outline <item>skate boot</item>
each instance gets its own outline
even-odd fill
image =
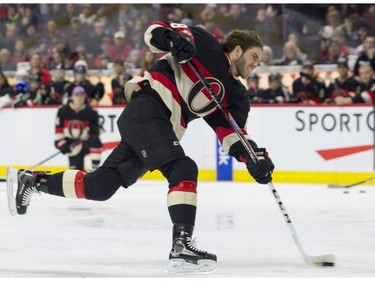
[[[192,226],[177,224],[175,224],[173,228],[173,242],[171,251],[169,255],[169,265],[167,269],[167,273],[182,273],[199,274],[210,273],[216,270],[216,264],[217,260],[216,255],[201,250],[196,248],[196,244],[192,237],[194,227]]]
[[[44,172],[36,172],[24,170],[18,170],[18,186],[16,196],[16,202],[17,214],[21,215],[25,214],[30,203],[32,195],[39,192],[44,189],[46,189],[45,183],[46,173]]]

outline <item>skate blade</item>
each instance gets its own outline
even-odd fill
[[[16,196],[16,192],[18,184],[18,170],[15,169],[11,167],[7,167],[7,176],[6,178],[7,188],[8,206],[10,214],[14,216],[18,214],[17,211],[15,198]],[[16,188],[12,188],[15,183]]]
[[[171,259],[167,268],[166,272],[172,274],[208,274],[213,273],[217,269],[216,265],[217,263],[215,261],[211,260],[199,260],[197,263],[199,264],[194,264],[186,262],[184,259]]]

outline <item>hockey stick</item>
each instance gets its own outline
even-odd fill
[[[369,178],[353,184],[347,185],[334,184],[330,184],[329,183],[328,188],[349,188],[359,185],[369,182],[373,181],[375,180],[375,176],[373,176]]]
[[[268,186],[275,199],[276,202],[288,226],[293,239],[296,244],[299,251],[302,256],[304,261],[309,265],[321,267],[326,266],[335,266],[335,257],[331,254],[319,256],[311,256],[307,255],[303,249],[298,237],[296,231],[282,202],[280,197],[277,192],[271,181]],[[209,93],[219,109],[229,124],[238,136],[242,144],[246,150],[249,154],[252,160],[256,163],[258,160],[256,154],[248,141],[245,137],[238,125],[233,118],[230,113],[226,113],[222,104],[220,100],[217,99],[217,95],[208,82],[203,76],[199,70],[192,61],[189,61],[188,64],[203,85]]]
[[[62,153],[60,150],[45,159],[37,163],[25,170],[19,174],[19,177],[23,175],[26,171],[31,171],[40,166],[46,162],[52,159],[58,155]],[[83,142],[80,140],[78,141],[76,141],[71,144],[70,145],[70,149],[72,149],[77,145]],[[6,182],[6,179],[5,180]]]

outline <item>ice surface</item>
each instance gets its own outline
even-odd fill
[[[342,277],[375,277],[375,186],[360,186],[351,189],[347,195],[343,190],[329,189],[324,185],[274,184],[297,231],[303,247],[308,255],[335,254],[337,259],[336,268],[317,268],[305,266],[283,218],[268,188],[257,184],[222,182],[200,183],[198,190],[198,212],[194,236],[198,237],[198,247],[216,254],[218,258],[218,270],[207,277],[244,277],[248,278],[271,277],[278,278],[301,277],[323,277],[327,278]],[[0,183],[0,277],[155,277],[171,277],[165,272],[171,243],[171,225],[166,205],[167,183],[157,181],[140,181],[127,190],[122,188],[108,201],[102,202],[68,199],[45,195],[34,197],[26,215],[13,217],[9,214],[4,183]]]

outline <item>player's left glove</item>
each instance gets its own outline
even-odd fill
[[[247,161],[246,165],[248,170],[250,174],[258,183],[262,184],[266,184],[272,181],[272,173],[275,167],[272,161],[268,156],[268,154],[265,148],[257,148],[253,150],[256,153],[258,160],[256,163],[251,159],[247,159]]]
[[[172,55],[176,58],[177,62],[181,64],[187,63],[194,55],[196,51],[195,44],[192,38],[188,35],[184,33],[179,33],[175,31],[170,31],[167,37],[169,41],[170,50]]]
[[[255,142],[251,140],[248,141],[256,154],[258,161],[255,163],[247,152],[243,146],[240,141],[237,142],[232,145],[229,151],[229,154],[234,156],[237,160],[245,163],[248,170],[250,174],[258,183],[262,184],[266,184],[272,181],[272,173],[275,167],[272,161],[268,156],[268,154],[265,148],[258,148]]]

